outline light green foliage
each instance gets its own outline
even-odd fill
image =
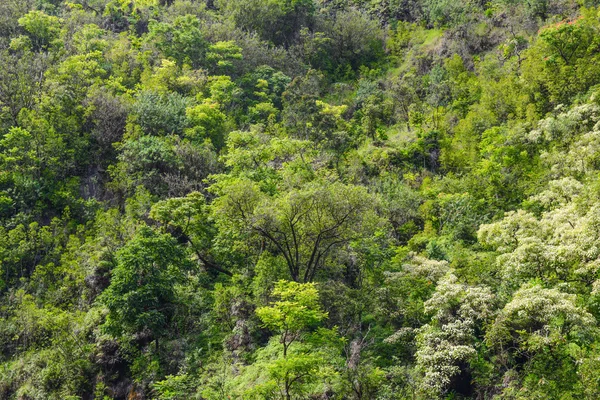
[[[84,26],[73,35],[73,40],[78,52],[81,53],[88,53],[105,50],[108,46],[108,42],[105,38],[107,32],[94,24],[90,24]]]
[[[34,221],[28,224],[19,224],[12,228],[0,230],[1,236],[3,240],[0,264],[2,268],[2,276],[3,288],[7,289],[20,279],[30,276],[38,266],[41,269],[48,268],[53,271],[53,264],[59,263],[64,237],[58,233],[64,227],[62,222],[59,218],[55,218],[45,227]]]
[[[532,85],[538,85],[548,90],[549,95],[546,100],[548,105],[555,105],[567,103],[572,95],[580,91],[598,79],[596,68],[592,67],[598,62],[598,57],[592,49],[596,46],[596,39],[600,28],[595,9],[584,11],[579,19],[554,24],[547,27],[540,32],[540,38],[530,53],[536,58],[537,63],[530,59],[525,61],[524,76],[528,77],[538,76],[532,81]]]
[[[268,307],[263,307],[256,310],[258,317],[262,320],[266,327],[281,334],[285,353],[287,348],[304,330],[313,326],[325,318],[327,314],[320,310],[318,302],[318,292],[314,284],[302,284],[294,282],[279,281],[275,286],[273,293],[274,296],[280,299]]]
[[[596,0],[501,0],[460,2],[448,0],[4,0],[0,2],[0,398],[9,400],[108,399],[404,400],[455,399],[597,399],[600,338],[600,9]]]
[[[232,104],[241,93],[241,91],[237,88],[236,84],[232,81],[230,77],[226,75],[221,75],[217,76],[212,76],[208,84],[209,87],[210,97],[213,100],[224,106],[228,106]]]
[[[203,195],[196,192],[189,195],[184,198],[173,198],[157,203],[153,205],[150,213],[150,217],[167,225],[181,229],[183,234],[201,234],[202,230],[206,228],[205,225],[206,214],[205,209],[205,201]]]
[[[0,146],[2,150],[0,157],[0,164],[3,171],[5,171],[4,179],[12,183],[15,189],[11,195],[12,200],[16,202],[19,208],[23,207],[30,210],[39,206],[41,201],[48,201],[61,190],[68,190],[68,181],[63,181],[63,185],[55,185],[56,180],[65,180],[74,164],[73,155],[73,150],[68,148],[63,137],[44,119],[30,112],[22,112],[21,116],[26,128],[16,127],[10,129],[0,140]]]
[[[274,136],[260,127],[254,127],[249,131],[234,131],[229,134],[227,140],[227,154],[223,156],[224,163],[231,171],[230,175],[235,176],[242,175],[260,183],[265,188],[274,185],[283,178],[282,169],[292,169],[292,172],[303,172],[307,175],[311,175],[308,164],[313,158],[315,153],[311,148],[311,143],[306,140],[300,140],[283,137]]]
[[[191,127],[186,130],[186,136],[193,141],[200,142],[206,139],[210,139],[215,147],[219,149],[224,145],[226,129],[226,115],[220,109],[220,104],[210,100],[206,100],[201,103],[186,110],[186,115]]]
[[[212,238],[215,233],[215,228],[209,217],[204,197],[201,193],[194,192],[182,198],[172,198],[154,204],[150,211],[150,217],[162,223],[167,231],[171,232],[178,238],[180,242],[187,242],[190,248],[199,262],[203,264],[205,268],[231,276],[233,274],[218,264],[211,248],[211,242]]]
[[[429,201],[424,203],[422,208],[426,217],[431,217],[431,225],[439,233],[448,235],[454,239],[471,241],[475,238],[477,227],[483,222],[485,217],[479,212],[482,206],[483,201],[477,201],[473,196],[468,193],[454,193],[452,194],[440,193],[435,201]]]
[[[176,375],[178,376],[168,375],[165,380],[158,382],[153,386],[158,395],[158,399],[163,400],[175,400],[184,399],[188,391],[190,384],[188,381],[189,378],[185,375]]]
[[[144,70],[141,77],[141,82],[146,92],[153,92],[165,97],[176,93],[190,96],[195,95],[204,90],[207,79],[208,79],[204,72],[200,70],[194,70],[188,65],[179,66],[175,61],[167,59],[162,59],[159,64],[150,69],[150,68]]]
[[[325,368],[326,362],[327,346],[334,344],[337,339],[335,330],[328,332],[324,330],[318,330],[313,334],[309,335],[310,331],[317,327],[328,314],[323,312],[318,301],[318,292],[314,284],[302,284],[294,282],[279,281],[275,285],[272,295],[279,299],[268,306],[259,308],[255,311],[265,327],[273,331],[278,335],[279,339],[273,340],[269,347],[282,347],[282,354],[266,364],[269,380],[260,384],[250,391],[250,398],[257,398],[263,396],[278,398],[289,400],[307,394],[310,387],[315,384],[315,379],[327,380],[326,375],[333,373]],[[275,345],[278,341],[282,346]]]
[[[280,71],[278,71],[266,65],[257,68],[242,78],[242,85],[246,90],[254,102],[271,101],[277,108],[281,108],[282,95],[291,81],[291,78]]]
[[[155,193],[165,193],[168,189],[168,185],[164,179],[166,173],[177,168],[177,161],[173,146],[168,138],[161,138],[153,136],[144,136],[135,141],[128,141],[122,149],[121,158],[121,163],[114,166],[111,172],[113,176],[115,187],[124,190],[130,190],[141,184]]]
[[[31,11],[18,20],[19,24],[27,33],[32,43],[34,49],[39,50],[45,50],[51,46],[55,46],[59,44],[58,40],[61,32],[61,23],[60,19],[54,16],[50,16],[41,11]]]
[[[89,388],[89,384],[84,377],[94,369],[90,357],[93,352],[93,346],[85,342],[85,337],[91,334],[99,321],[97,313],[68,312],[49,305],[44,307],[37,306],[32,296],[20,291],[15,294],[7,319],[3,318],[0,324],[1,340],[3,351],[13,351],[19,348],[25,348],[29,350],[21,360],[7,363],[0,373],[0,386],[5,390],[12,387],[19,395],[34,399],[55,399],[73,397]]]
[[[241,50],[243,49],[236,45],[234,41],[221,41],[209,46],[206,56],[207,61],[215,64],[214,68],[217,70],[226,70],[233,67],[233,61],[242,59],[242,55]]]

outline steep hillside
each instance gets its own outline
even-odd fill
[[[365,400],[424,399],[600,399],[600,3],[594,0],[464,0],[5,0],[0,2],[0,399],[30,400],[347,399]]]

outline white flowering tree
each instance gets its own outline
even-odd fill
[[[452,389],[460,392],[459,386],[464,383],[469,384],[469,363],[477,354],[477,348],[480,341],[476,332],[477,326],[492,318],[494,314],[495,297],[489,288],[482,286],[471,287],[465,284],[459,283],[458,278],[451,272],[441,279],[433,295],[425,304],[425,310],[433,315],[432,321],[419,329],[417,337],[417,350],[416,355],[417,367],[422,373],[420,388],[423,394],[429,398],[438,398]]]
[[[591,283],[598,279],[600,250],[600,202],[593,198],[591,192],[578,181],[572,178],[564,178],[550,182],[547,189],[539,194],[530,198],[529,204],[542,210],[539,216],[531,212],[521,210],[507,213],[504,219],[481,227],[478,234],[480,243],[499,252],[496,262],[501,275],[507,285],[513,290],[530,279],[538,279],[550,285],[559,284],[569,286],[572,290],[585,291],[589,289]]]
[[[502,310],[487,333],[486,338],[488,346],[497,352],[496,362],[504,376],[504,394],[508,399],[518,395],[518,398],[539,398],[552,387],[558,393],[566,393],[576,384],[577,378],[575,371],[579,362],[578,350],[583,346],[590,344],[597,330],[595,317],[577,304],[577,295],[564,293],[557,289],[548,289],[538,285],[526,284],[515,293],[512,299]]]

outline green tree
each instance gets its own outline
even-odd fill
[[[315,345],[316,336],[308,337],[310,333],[327,317],[327,313],[322,311],[319,302],[318,292],[314,284],[302,284],[294,282],[277,281],[272,295],[279,299],[268,306],[259,308],[255,312],[266,327],[278,334],[275,343],[280,343],[281,355],[267,364],[269,377],[276,383],[281,398],[287,400],[298,398],[308,390],[307,385],[312,385],[326,362],[324,358],[325,352]],[[335,340],[335,331],[327,332],[323,330],[315,332],[318,337]],[[272,383],[262,384],[262,388],[268,388]],[[327,342],[321,342],[319,346],[327,347]]]
[[[182,280],[186,266],[186,256],[169,234],[160,234],[147,227],[142,227],[136,234],[116,255],[117,265],[111,272],[111,284],[97,300],[108,308],[108,314],[104,326],[106,330],[117,335],[124,334],[132,335],[138,333],[148,332],[158,348],[160,339],[169,329],[169,325],[177,306],[174,286]]]
[[[383,51],[383,33],[376,21],[368,17],[368,15],[356,9],[351,8],[346,10],[338,12],[333,20],[327,19],[323,21],[321,29],[332,41],[332,57],[340,72],[344,71],[347,65],[353,70],[357,71],[361,65],[367,65],[377,60],[381,55]]]
[[[29,109],[33,108],[42,91],[43,76],[47,66],[47,59],[41,55],[28,51],[21,52],[17,54],[12,54],[7,50],[0,52],[0,120],[8,125],[17,126],[19,112],[24,108]]]
[[[226,188],[222,196],[215,204],[215,212],[224,217],[223,222],[229,224],[233,223],[238,228],[262,239],[263,246],[269,244],[269,250],[284,257],[289,269],[290,277],[296,282],[311,282],[316,278],[317,274],[325,269],[332,273],[335,267],[330,264],[340,252],[349,251],[353,242],[368,238],[375,234],[382,222],[375,209],[375,199],[361,187],[336,183],[314,182],[301,189],[296,189],[270,198],[258,192],[256,186],[244,181],[239,181]]]
[[[150,213],[150,217],[162,223],[168,232],[169,231],[181,241],[187,242],[200,263],[202,263],[206,269],[232,276],[232,273],[218,264],[215,260],[211,246],[215,231],[214,225],[209,218],[209,214],[204,197],[201,193],[195,192],[181,198],[171,198],[157,203],[153,205]]]
[[[242,48],[236,45],[235,41],[221,41],[209,46],[206,56],[207,61],[212,64],[208,67],[215,71],[227,71],[233,68],[235,60],[239,60],[242,59]]]
[[[227,116],[221,110],[220,104],[210,100],[205,100],[200,104],[190,107],[185,112],[189,122],[190,128],[186,130],[186,136],[191,140],[197,142],[201,142],[206,139],[210,139],[215,147],[219,149],[223,147],[225,140]]]
[[[576,296],[553,289],[547,289],[535,284],[526,284],[521,287],[500,313],[486,335],[487,344],[498,353],[497,360],[501,360],[504,380],[511,383],[502,391],[507,397],[520,392],[528,396],[552,398],[559,398],[559,394],[568,394],[578,396],[578,377],[574,356],[580,347],[589,343],[596,334],[596,321],[591,314],[576,304]]]
[[[318,301],[318,292],[315,285],[311,283],[303,284],[294,282],[278,281],[273,291],[273,296],[277,297],[281,300],[275,302],[269,306],[256,309],[257,315],[263,322],[266,327],[276,332],[280,335],[280,342],[283,347],[283,356],[286,357],[290,346],[294,341],[298,340],[303,332],[321,322],[328,315],[321,310]]]
[[[277,45],[290,45],[296,35],[303,26],[309,25],[312,19],[315,6],[312,0],[245,0],[227,1],[217,0],[217,4],[229,14],[240,28],[258,33],[262,39],[270,41]]]
[[[596,51],[598,34],[600,27],[596,14],[597,10],[593,8],[588,10],[583,10],[582,16],[578,19],[570,21],[565,21],[550,25],[541,30],[538,40],[528,53],[527,58],[523,65],[523,76],[528,80],[530,89],[540,94],[547,94],[538,97],[538,106],[541,111],[548,111],[553,107],[559,104],[568,104],[575,94],[584,92],[592,85],[598,82],[600,72],[596,67],[599,57]]]
[[[188,120],[186,116],[186,108],[192,105],[192,100],[177,93],[170,93],[162,95],[154,91],[143,91],[138,94],[136,101],[133,106],[134,113],[137,117],[136,121],[140,126],[143,132],[148,135],[166,135],[171,134],[182,135],[184,130],[188,127]]]
[[[200,26],[200,22],[196,16],[187,14],[189,15],[178,16],[171,22],[165,22],[151,21],[149,25],[149,32],[146,38],[146,42],[155,47],[166,57],[175,60],[180,65],[185,63],[190,65],[195,68],[201,65],[204,60],[205,54],[208,46],[203,36]]]
[[[51,46],[56,45],[61,32],[61,22],[58,17],[48,15],[41,11],[31,11],[19,19],[19,24],[27,33],[32,43],[34,50],[46,50]]]

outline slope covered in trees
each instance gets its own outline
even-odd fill
[[[285,399],[596,399],[600,397],[600,4],[596,0],[466,1],[438,0],[7,0],[0,2],[0,399]]]

